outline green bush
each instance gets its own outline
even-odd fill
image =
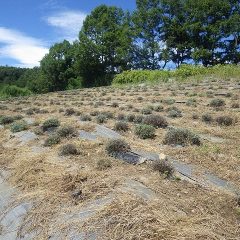
[[[100,114],[96,117],[97,123],[101,124],[106,122],[107,120],[107,119],[106,115],[102,114]]]
[[[62,156],[74,155],[78,155],[79,153],[78,149],[77,148],[74,144],[67,144],[62,146],[61,146],[59,150],[59,155]]]
[[[52,118],[47,120],[43,123],[42,127],[44,132],[45,131],[46,131],[51,128],[55,128],[61,125],[60,124],[60,123],[58,119]]]
[[[197,135],[191,132],[190,130],[181,128],[170,128],[166,134],[164,138],[163,143],[169,145],[184,145],[182,146],[189,145],[199,145],[201,144],[200,137]]]
[[[26,122],[24,121],[20,121],[22,122],[16,122],[12,124],[11,124],[10,128],[11,132],[16,133],[16,132],[20,132],[28,129],[28,126]]]
[[[173,118],[178,118],[182,117],[182,115],[181,111],[175,110],[173,109],[168,112],[168,117]]]
[[[101,170],[105,170],[112,167],[112,162],[108,159],[101,159],[97,161],[97,169],[103,171]]]
[[[202,115],[202,121],[206,123],[210,123],[213,122],[213,117],[208,113],[206,113]]]
[[[168,126],[168,122],[167,121],[163,116],[157,115],[149,115],[144,118],[143,123],[146,125],[150,125],[156,128],[166,128]]]
[[[213,107],[220,107],[225,106],[225,101],[222,99],[214,99],[210,102],[210,106]]]
[[[130,145],[125,142],[124,140],[118,139],[114,139],[112,140],[111,140],[107,143],[106,148],[106,152],[111,156],[115,157],[120,153],[122,153],[127,152],[131,150]]]
[[[76,136],[77,134],[77,130],[72,126],[62,126],[62,127],[58,129],[57,134],[61,137],[66,138],[64,137]]]
[[[50,146],[55,145],[59,143],[60,143],[61,139],[59,135],[55,134],[56,135],[52,135],[47,138],[44,143],[44,146]]]
[[[0,119],[0,124],[1,124],[5,125],[10,124],[14,122],[14,117],[8,116],[1,116]]]
[[[158,161],[154,161],[152,165],[154,171],[158,171],[159,173],[164,174],[167,178],[172,177],[173,173],[174,173],[174,169],[172,165],[166,160],[156,160]]]
[[[127,123],[122,121],[120,121],[116,123],[114,127],[115,130],[125,132],[129,130],[129,127]]]
[[[232,117],[226,116],[220,116],[216,118],[216,122],[220,125],[223,126],[229,126],[233,125],[234,121]]]
[[[127,84],[131,83],[135,84],[149,81],[150,82],[157,82],[162,81],[160,82],[165,82],[169,79],[170,75],[170,73],[169,71],[157,70],[153,71],[149,70],[131,70],[129,71],[125,71],[120,74],[116,75],[113,80],[113,85],[122,84]]]
[[[155,136],[155,128],[152,126],[144,124],[140,124],[135,127],[135,133],[139,138],[144,139],[153,139]]]
[[[4,86],[1,92],[1,95],[7,97],[12,97],[27,96],[32,94],[33,93],[29,90],[25,88],[21,88],[14,85],[7,85],[5,86]]]
[[[188,64],[182,64],[178,69],[172,70],[133,70],[125,71],[119,74],[115,75],[112,83],[113,85],[132,84],[137,84],[147,82],[151,83],[162,82],[166,82],[173,79],[178,80],[182,80],[186,79],[191,78],[199,79],[200,77],[211,76],[221,79],[239,78],[240,72],[240,66],[231,64],[225,65],[217,65],[213,67],[205,67],[198,65],[199,66]]]

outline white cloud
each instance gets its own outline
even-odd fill
[[[31,67],[38,66],[40,61],[47,52],[48,54],[48,49],[45,45],[41,40],[30,37],[18,31],[2,27],[0,27],[0,41],[3,45],[4,46],[0,48],[0,57],[3,58],[9,58],[17,60],[19,62],[18,66],[25,67]]]
[[[44,19],[48,24],[49,25],[55,27],[59,32],[62,38],[72,41],[76,40],[80,31],[87,14],[84,13],[80,11],[62,11],[50,16],[49,16]]]

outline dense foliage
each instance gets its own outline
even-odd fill
[[[118,7],[101,5],[96,8],[87,16],[79,33],[79,39],[72,43],[65,40],[63,42],[54,44],[50,49],[48,54],[41,60],[40,66],[32,69],[24,69],[9,67],[0,67],[0,84],[16,85],[19,89],[15,89],[17,96],[19,91],[25,92],[27,87],[32,93],[38,93],[86,87],[109,85],[114,77],[114,83],[141,82],[147,80],[153,81],[158,80],[167,80],[172,77],[184,78],[196,74],[202,74],[206,71],[210,72],[217,69],[211,67],[209,71],[201,67],[184,66],[188,64],[201,65],[207,67],[240,63],[240,0],[183,0],[179,1],[171,0],[136,0],[136,8],[134,12],[129,13]],[[168,67],[174,68],[175,65],[179,69],[176,71],[160,71]],[[12,90],[10,85],[5,92]]]

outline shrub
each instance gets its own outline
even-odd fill
[[[59,143],[60,143],[61,140],[59,135],[55,134],[56,135],[52,135],[47,138],[44,143],[44,146],[50,146],[55,145]]]
[[[43,123],[42,127],[44,132],[45,131],[46,131],[51,128],[56,128],[60,126],[60,123],[58,119],[52,118],[47,120]]]
[[[187,144],[195,145],[199,145],[201,144],[199,136],[186,129],[178,128],[170,128],[166,134],[164,138],[164,139],[163,143],[169,145],[189,145]]]
[[[114,127],[114,129],[118,131],[122,131],[125,132],[129,130],[129,127],[127,123],[122,121],[120,121],[116,123]]]
[[[3,116],[1,117],[0,118],[0,124],[1,124],[5,125],[10,124],[14,122],[14,118],[10,116]]]
[[[213,107],[220,107],[225,106],[225,101],[222,99],[214,99],[210,102],[210,106]]]
[[[216,121],[219,125],[224,126],[229,126],[233,124],[234,122],[233,118],[228,116],[220,116],[216,118]]]
[[[141,112],[142,114],[147,115],[151,114],[152,113],[152,109],[148,107],[146,107],[142,109]]]
[[[175,100],[173,99],[166,99],[162,101],[164,103],[168,105],[171,105],[175,103]]]
[[[197,106],[197,102],[196,99],[192,98],[190,99],[188,99],[186,103],[187,106],[192,106],[196,107]]]
[[[16,133],[16,132],[20,132],[28,129],[28,126],[26,122],[24,121],[20,121],[22,122],[16,122],[12,124],[10,128],[11,132]]]
[[[174,169],[172,165],[166,160],[156,160],[158,161],[154,161],[152,165],[154,171],[158,171],[159,173],[164,174],[167,178],[172,177],[173,173],[174,173]]]
[[[103,171],[101,170],[105,170],[112,167],[112,162],[108,159],[101,159],[97,161],[97,169]]]
[[[139,138],[144,139],[153,139],[155,136],[155,128],[152,126],[144,124],[140,124],[135,127],[135,133]]]
[[[157,112],[162,112],[164,109],[164,107],[160,105],[155,105],[157,106],[154,106],[153,110]]]
[[[168,126],[168,122],[167,121],[163,116],[157,115],[148,115],[150,116],[146,116],[143,121],[144,124],[154,126],[152,127],[159,128],[166,128]]]
[[[204,114],[202,116],[202,121],[206,123],[211,123],[213,120],[212,116],[208,113]]]
[[[79,153],[77,147],[73,144],[68,144],[61,146],[59,150],[59,155],[63,156],[74,155],[78,155]]]
[[[240,104],[238,103],[234,103],[230,106],[233,108],[240,108]]]
[[[94,111],[89,114],[92,116],[97,116],[101,113],[98,111]]]
[[[134,122],[135,116],[134,114],[130,114],[126,116],[126,120],[129,122]]]
[[[32,115],[36,113],[34,111],[31,107],[30,109],[27,109],[26,112],[27,115]]]
[[[147,81],[152,82],[163,81],[161,82],[167,81],[170,75],[170,72],[168,71],[162,71],[158,70],[154,71],[148,70],[128,70],[130,71],[125,71],[120,74],[118,74],[114,77],[113,82],[114,85],[118,84],[122,84],[135,83],[135,84],[145,82]]]
[[[65,114],[64,115],[66,116],[70,116],[74,114],[75,114],[75,110],[72,108],[67,109],[65,110]]]
[[[107,153],[111,156],[115,157],[120,153],[122,153],[127,152],[131,150],[130,145],[125,142],[124,140],[118,139],[114,139],[112,140],[111,140],[107,143],[106,148]]]
[[[173,118],[178,118],[182,117],[182,113],[180,111],[174,110],[170,110],[168,113],[168,117]]]
[[[92,121],[91,116],[87,115],[82,115],[81,117],[80,115],[80,120],[83,121],[91,121],[91,119]]]
[[[117,120],[121,121],[126,119],[124,118],[126,117],[125,114],[121,113],[119,115],[118,113]]]
[[[8,108],[8,107],[4,105],[0,105],[0,110],[7,110]]]
[[[111,112],[107,111],[103,111],[101,114],[105,115],[107,119],[110,119],[114,118],[114,114]]]
[[[58,129],[57,133],[60,137],[64,137],[75,136],[77,135],[77,133],[76,129],[72,126],[62,126],[62,127]]]
[[[194,113],[193,115],[192,113],[192,119],[194,119],[195,120],[199,118],[199,116],[198,115]]]
[[[23,116],[21,115],[15,115],[17,116],[13,116],[14,120],[19,120],[23,119]]]
[[[34,133],[37,135],[43,135],[44,133],[42,128],[40,127],[38,127],[34,129]]]
[[[100,114],[96,117],[97,123],[105,123],[107,119],[107,118],[104,114]]]
[[[2,90],[2,95],[3,95],[7,97],[15,97],[24,96],[31,95],[32,93],[31,91],[25,88],[21,88],[14,85],[6,85]]]
[[[143,122],[144,116],[142,115],[136,115],[134,121],[134,123],[138,123],[139,124]]]
[[[111,106],[115,108],[119,107],[119,104],[117,102],[113,102]]]

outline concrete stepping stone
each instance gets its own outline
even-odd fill
[[[2,240],[7,240],[14,239],[12,240],[18,239],[17,236],[19,229],[21,226],[24,215],[26,215],[28,211],[30,208],[30,204],[23,203],[19,205],[10,210],[2,219],[0,223],[3,229],[3,233],[1,237]]]
[[[97,125],[94,132],[90,132],[90,133],[83,130],[80,130],[79,132],[79,136],[80,138],[85,140],[96,141],[97,139],[97,137],[99,137],[107,139],[118,139],[122,137],[120,134],[113,130],[101,125]]]
[[[173,159],[169,159],[170,163],[172,164],[176,171],[185,177],[192,182],[194,182],[204,187],[211,186],[218,188],[223,189],[235,195],[240,195],[240,189],[230,182],[222,179],[211,173],[209,171],[198,166],[187,164],[177,160]]]
[[[114,199],[113,195],[109,194],[108,196],[94,200],[83,206],[81,210],[78,212],[63,213],[59,215],[55,226],[57,226],[66,223],[64,222],[75,221],[82,222],[86,221],[90,218],[97,214],[100,210],[112,203]],[[84,239],[88,239],[95,240],[100,234],[100,232],[93,232],[89,233],[85,232],[77,233],[70,229],[68,236],[68,239],[80,239],[78,240]],[[62,237],[61,233],[51,233],[49,239],[54,240],[58,240],[63,238],[60,237]],[[54,226],[53,229],[57,229]],[[73,228],[74,230],[74,225]]]
[[[34,140],[38,138],[36,134],[32,132],[28,131],[22,131],[24,132],[19,132],[14,134],[15,138],[17,138],[20,142],[20,144],[18,145],[22,146],[28,143],[29,142]]]
[[[118,139],[122,137],[120,134],[113,130],[106,127],[102,125],[97,125],[95,129],[95,134],[100,137],[110,139]]]
[[[24,216],[27,212],[31,206],[29,205],[31,204],[23,203],[8,209],[9,204],[11,204],[12,200],[13,194],[16,193],[16,189],[12,187],[6,182],[4,176],[7,175],[3,172],[1,172],[0,177],[0,225],[2,228],[2,232],[0,232],[0,239],[3,240],[13,240],[18,239],[17,235],[18,231],[21,226],[22,220]]]
[[[134,153],[138,154],[144,158],[146,160],[155,161],[159,160],[159,154],[154,153],[150,152],[147,152],[139,150],[134,150]]]
[[[134,151],[118,153],[115,156],[116,159],[122,160],[130,164],[141,164],[147,161],[154,161],[159,160],[159,155],[154,153],[146,152],[138,150],[132,150]]]
[[[74,211],[66,213],[60,213],[60,214],[56,223],[56,225],[62,224],[66,222],[67,221],[74,221],[79,220],[77,221],[83,222],[87,220],[91,217],[95,215],[99,211],[103,208],[110,204],[111,204],[114,199],[113,195],[111,194],[109,194],[109,195],[102,198],[97,199],[90,202],[84,205],[79,212]]]
[[[240,189],[239,189],[231,183],[216,176],[207,171],[206,171],[203,176],[206,180],[208,182],[211,184],[216,186],[217,187],[222,188],[233,193],[234,194],[239,195],[240,193]]]
[[[120,189],[121,191],[129,193],[132,193],[137,196],[147,201],[152,200],[156,198],[156,196],[155,192],[141,183],[137,181],[131,179],[127,179],[124,184]]]
[[[97,140],[97,138],[96,134],[87,132],[83,130],[80,130],[79,132],[79,136],[81,139],[93,141]]]
[[[199,135],[202,139],[207,140],[214,143],[224,143],[228,140],[218,137],[205,134],[201,134]]]

